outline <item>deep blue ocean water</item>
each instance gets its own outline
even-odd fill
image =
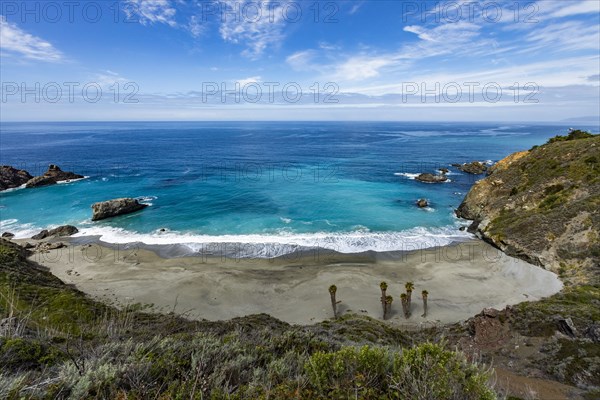
[[[0,133],[0,163],[26,169],[33,175],[42,174],[50,163],[89,177],[84,180],[36,189],[18,189],[0,193],[0,231],[11,231],[21,237],[27,237],[43,228],[71,223],[81,229],[80,235],[100,235],[103,241],[119,243],[139,241],[149,244],[185,243],[193,250],[211,243],[241,243],[248,254],[269,257],[301,248],[318,246],[345,252],[404,250],[408,248],[441,245],[467,238],[453,212],[477,177],[459,172],[448,164],[478,160],[494,162],[513,152],[544,143],[550,137],[567,132],[569,126],[460,123],[432,123],[234,122],[213,122],[83,123],[2,123]],[[98,222],[91,222],[91,203],[120,197],[138,197],[151,206],[138,213]],[[424,184],[411,179],[418,172],[434,172],[441,167],[451,168],[450,183]],[[427,198],[431,206],[425,210],[415,207],[415,200]],[[596,133],[598,126],[576,126]]]

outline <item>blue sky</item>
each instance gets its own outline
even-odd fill
[[[0,40],[2,88],[1,120],[321,120],[554,121],[585,117],[598,119],[600,104],[600,0],[545,1],[486,1],[464,0],[442,1],[312,1],[272,0],[191,1],[175,0],[84,1],[7,1],[0,3],[1,25]],[[231,91],[224,98],[220,89]]]

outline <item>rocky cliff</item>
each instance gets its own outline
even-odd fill
[[[600,280],[600,135],[591,135],[575,130],[567,136],[552,139],[546,144],[526,151],[513,154],[500,161],[488,171],[489,176],[474,185],[456,212],[458,216],[474,221],[469,229],[507,253],[562,274],[582,283],[594,283]]]

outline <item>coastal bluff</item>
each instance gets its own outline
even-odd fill
[[[531,150],[515,153],[505,158],[489,169],[487,177],[479,181],[473,186],[456,212],[457,216],[474,221],[468,229],[506,253],[561,274],[565,274],[583,283],[600,282],[600,135],[593,135],[579,131],[573,131],[567,136],[558,136],[541,146],[535,146]]]

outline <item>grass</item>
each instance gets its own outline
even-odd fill
[[[95,302],[77,290],[64,284],[42,268],[26,260],[27,252],[7,241],[0,239],[0,318],[11,318],[21,326],[0,339],[0,398],[72,398],[100,399],[109,398],[132,399],[159,398],[163,399],[336,398],[394,399],[423,391],[421,398],[427,398],[433,393],[440,399],[496,398],[489,379],[489,370],[481,365],[468,361],[462,353],[451,350],[446,342],[414,344],[405,333],[386,324],[366,317],[348,316],[307,327],[291,326],[264,314],[224,321],[188,321],[174,315],[145,314],[137,307],[118,309]]]

